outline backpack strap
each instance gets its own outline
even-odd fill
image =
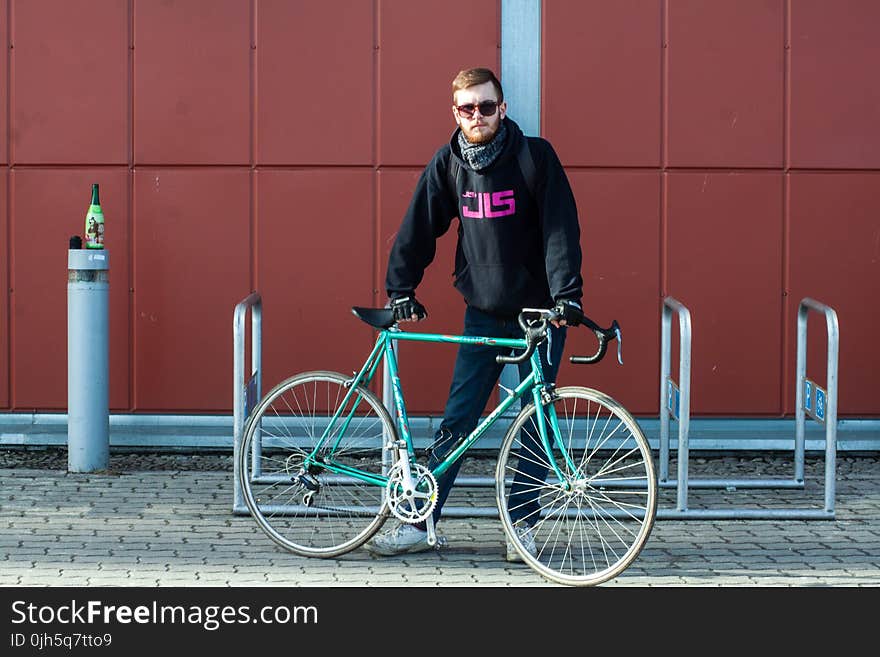
[[[524,136],[521,143],[521,147],[518,153],[518,160],[520,168],[525,180],[528,189],[533,198],[535,197],[536,177],[536,170],[528,144],[528,139]]]
[[[460,164],[454,154],[450,153],[449,163],[447,170],[448,186],[453,199],[453,203],[454,207],[458,208],[457,188],[458,188],[457,184],[460,171]]]

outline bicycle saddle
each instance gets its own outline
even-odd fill
[[[393,312],[390,308],[378,308],[352,307],[353,314],[366,323],[377,329],[387,329],[395,324]]]

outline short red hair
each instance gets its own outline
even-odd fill
[[[472,68],[460,71],[456,76],[452,82],[453,98],[458,90],[482,84],[487,82],[491,82],[496,90],[498,97],[496,102],[500,103],[504,100],[502,87],[500,82],[492,70],[485,68]]]

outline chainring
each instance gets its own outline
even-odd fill
[[[401,463],[396,463],[389,472],[386,488],[387,501],[391,513],[397,518],[406,523],[419,523],[430,517],[436,505],[438,485],[434,476],[427,468],[419,464],[409,464],[414,485],[414,490],[410,491],[406,490]]]

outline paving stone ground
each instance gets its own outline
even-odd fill
[[[297,557],[275,546],[248,515],[234,513],[231,456],[222,454],[113,454],[107,473],[74,474],[66,472],[66,455],[61,450],[0,450],[0,586],[213,586],[369,587],[414,586],[557,587],[524,565],[507,563],[503,558],[504,538],[500,521],[496,517],[445,518],[439,527],[450,543],[443,551],[380,559],[361,549],[331,560]],[[747,587],[872,587],[880,585],[880,455],[837,455],[835,516],[832,520],[754,519],[658,519],[646,547],[626,572],[603,587],[667,587],[690,586]],[[805,489],[690,490],[688,508],[822,508],[824,500],[824,459],[808,458]],[[794,469],[787,455],[743,455],[691,458],[690,477],[787,477]],[[456,487],[447,505],[484,507],[492,504],[492,488]],[[662,488],[659,510],[676,508],[675,488]],[[475,458],[463,472],[491,471],[491,465]]]

